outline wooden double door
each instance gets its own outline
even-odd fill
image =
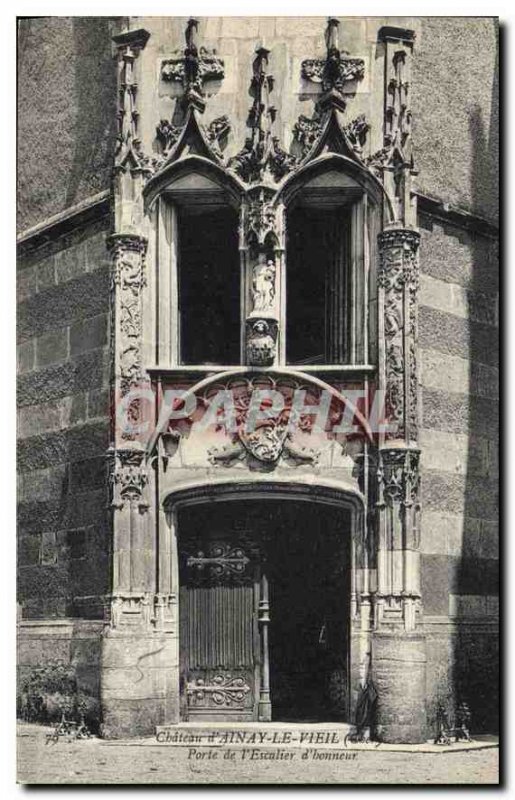
[[[255,500],[246,502],[230,501],[184,508],[179,517],[181,710],[182,719],[211,721],[296,720],[345,720],[348,712],[349,539],[346,514],[335,507],[281,500]]]

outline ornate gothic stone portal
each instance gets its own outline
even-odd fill
[[[104,638],[102,697],[105,736],[146,733],[181,720],[267,721],[286,718],[351,721],[362,685],[373,680],[378,696],[375,736],[390,743],[425,740],[425,658],[419,568],[419,476],[417,346],[418,235],[411,181],[413,173],[410,98],[414,32],[390,27],[380,29],[373,50],[381,55],[372,72],[370,60],[340,48],[338,19],[328,19],[324,55],[306,53],[295,75],[278,90],[272,72],[281,55],[258,43],[249,64],[251,106],[246,120],[233,118],[247,95],[225,102],[236,80],[232,58],[202,45],[203,23],[192,18],[187,24],[183,51],[162,36],[146,62],[148,32],[139,29],[115,35],[119,67],[119,134],[114,173],[114,232],[112,236],[112,369],[116,421],[110,455],[113,523],[113,581],[110,619]],[[189,363],[182,357],[188,304],[210,323],[206,328],[228,360]],[[320,247],[301,292],[293,293],[294,270],[303,267],[302,231],[294,226],[298,209]],[[326,354],[288,362],[288,337],[312,336],[324,329]],[[232,303],[230,318],[239,319],[239,360],[222,340],[229,329],[222,310],[219,274],[226,275]],[[293,330],[287,319],[293,305],[322,309],[314,322],[306,315],[307,331]],[[206,225],[232,232],[205,254],[200,245]],[[221,272],[232,253],[239,266],[237,291],[233,272]],[[191,285],[199,290],[206,281],[205,306],[195,305]],[[289,129],[282,108],[294,101],[298,110]],[[303,87],[295,99],[286,94],[293,85]]]

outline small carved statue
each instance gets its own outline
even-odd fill
[[[259,254],[258,261],[253,268],[252,281],[252,290],[253,312],[260,313],[269,312],[272,308],[275,296],[275,282],[276,268],[273,260],[267,260],[265,254]]]

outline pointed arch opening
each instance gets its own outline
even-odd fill
[[[373,315],[368,312],[375,296],[374,259],[375,240],[380,220],[380,199],[375,191],[372,195],[357,178],[355,168],[348,169],[349,158],[333,156],[321,158],[301,170],[281,194],[286,206],[286,360],[289,365],[348,365],[368,363],[371,358],[370,345],[374,341]]]
[[[156,361],[170,366],[191,365],[237,365],[241,358],[241,312],[240,261],[238,245],[239,189],[235,181],[216,164],[201,156],[193,155],[167,166],[147,194],[155,227],[156,293]]]

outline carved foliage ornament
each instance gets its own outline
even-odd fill
[[[370,129],[370,127],[366,120],[364,115],[361,115],[344,126],[344,132],[355,153],[360,156],[366,143],[367,134]]]
[[[380,492],[380,505],[391,507],[398,504],[408,507],[418,504],[418,499],[420,482],[419,465],[420,451],[412,449],[401,448],[397,449],[384,449],[380,451],[380,459],[378,473]]]
[[[120,385],[121,393],[125,394],[129,390],[132,383],[140,378],[142,369],[141,364],[141,339],[142,335],[141,302],[141,291],[145,283],[145,264],[146,240],[138,236],[122,236],[114,235],[110,241],[113,258],[112,275],[112,299],[114,310],[116,345],[119,355]]]
[[[331,66],[329,70],[327,67],[328,62],[327,59],[307,59],[302,62],[301,69],[301,75],[303,79],[316,83],[322,84],[322,90],[327,91],[333,88],[342,91],[347,83],[354,81],[360,80],[364,77],[365,67],[364,59],[346,57],[340,54],[340,57],[335,57],[329,62]]]
[[[417,402],[418,385],[416,367],[416,336],[418,269],[417,253],[420,237],[417,232],[404,229],[385,230],[379,235],[380,261],[378,275],[378,285],[384,292],[383,318],[384,324],[386,387],[386,412],[390,423],[396,423],[398,427],[393,436],[403,435],[408,432],[414,439],[416,435],[417,423]],[[406,368],[409,370],[407,408],[407,420],[405,413],[405,394],[404,377]],[[405,352],[405,333],[408,333],[408,352]]]
[[[148,476],[144,462],[144,454],[140,450],[126,450],[118,450],[115,454],[114,467],[111,477],[113,491],[112,502],[112,507],[120,509],[127,503],[136,503],[141,510],[149,507],[144,492],[148,482]]]
[[[195,73],[193,81],[196,85],[197,90],[203,89],[203,84],[211,80],[222,80],[224,77],[224,62],[216,54],[216,50],[210,51],[202,45],[198,51],[198,68]],[[177,55],[162,62],[161,71],[161,76],[164,81],[171,82],[179,82],[184,85],[186,80],[186,69],[184,56],[182,51],[177,51]]]
[[[322,116],[316,114],[311,118],[304,115],[300,115],[293,129],[293,140],[298,143],[301,155],[300,156],[301,161],[311,150],[321,133],[322,127]]]

